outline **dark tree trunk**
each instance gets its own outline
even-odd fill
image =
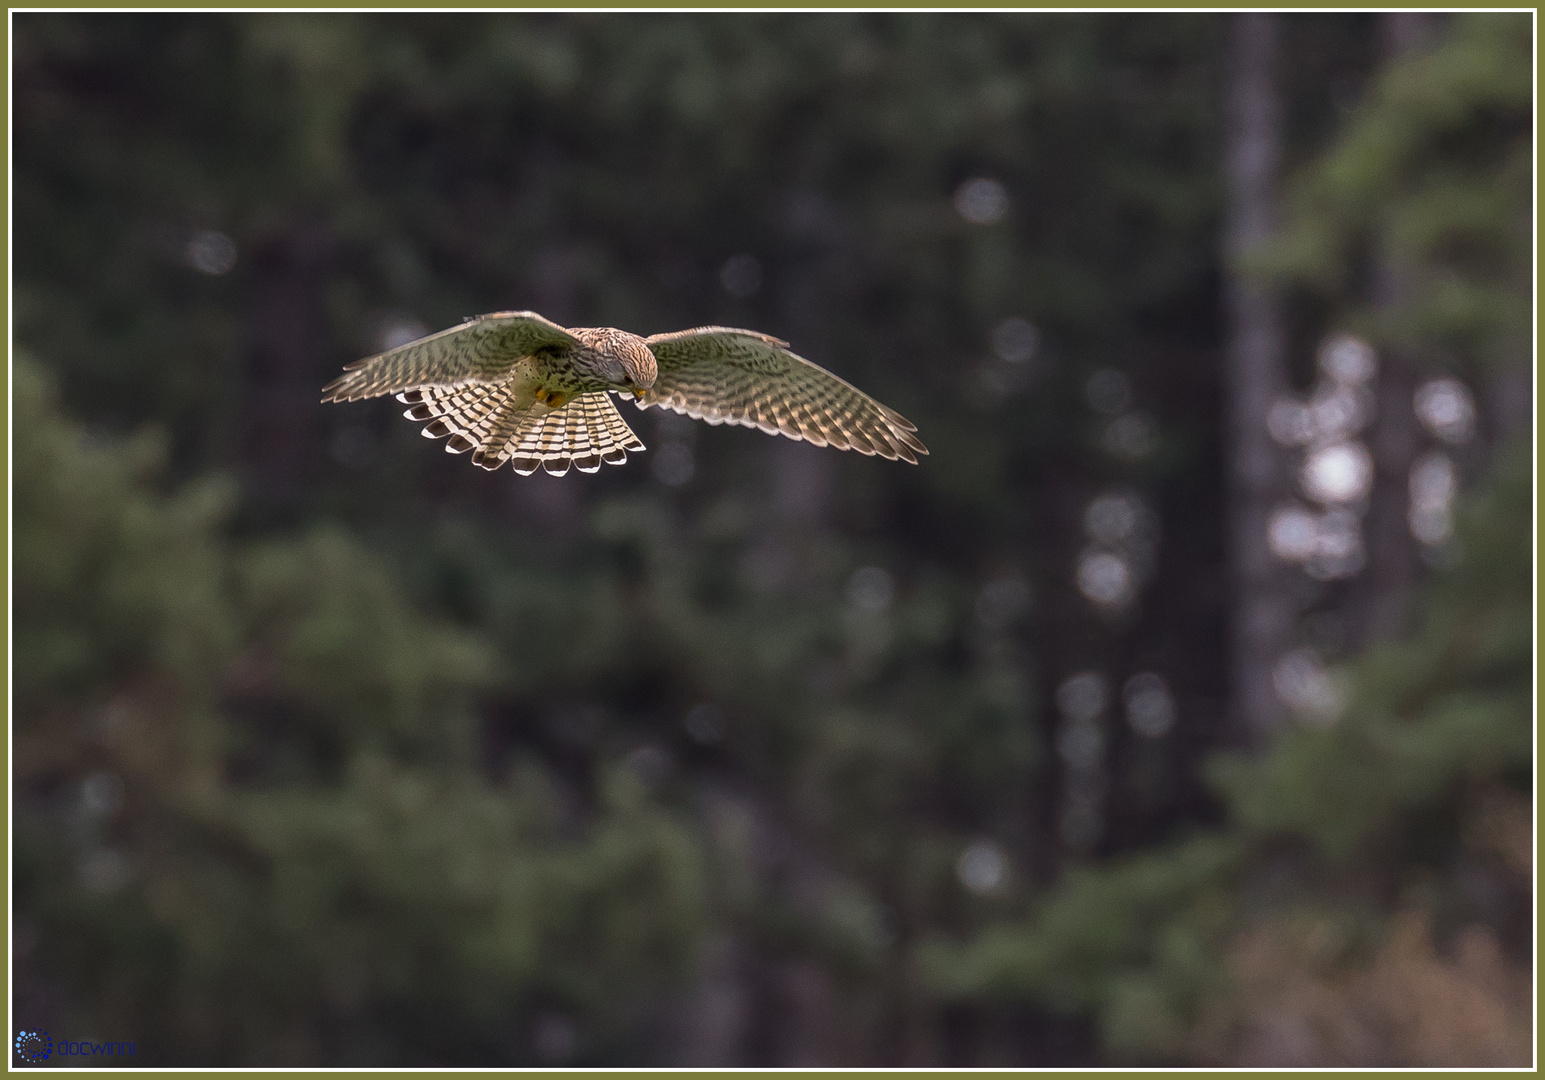
[[[296,501],[324,451],[319,387],[334,375],[327,354],[328,331],[325,298],[335,250],[334,236],[323,222],[299,222],[259,249],[254,257],[255,280],[249,312],[249,345],[242,458],[250,494],[266,511],[282,518],[297,512]]]
[[[779,436],[769,445],[774,475],[773,506],[778,517],[795,533],[816,534],[829,524],[835,467],[832,450],[794,442]],[[802,250],[786,260],[781,269],[786,281],[780,303],[782,334],[788,337],[795,352],[808,357],[821,357],[817,362],[832,363],[825,346],[828,309],[830,252],[823,246]]]
[[[1232,718],[1240,741],[1258,745],[1281,725],[1285,713],[1272,685],[1272,667],[1287,645],[1293,614],[1286,567],[1268,550],[1268,515],[1287,489],[1284,456],[1268,435],[1267,418],[1271,405],[1287,388],[1280,300],[1273,286],[1240,271],[1240,258],[1269,239],[1275,223],[1275,183],[1281,149],[1281,100],[1275,78],[1278,20],[1273,14],[1249,13],[1233,17],[1227,129],[1227,174],[1229,202],[1225,244],[1229,273],[1226,291],[1228,330],[1226,365],[1231,613]]]
[[[1377,411],[1368,439],[1375,468],[1365,535],[1369,555],[1367,571],[1352,591],[1349,618],[1352,645],[1361,646],[1396,633],[1403,622],[1409,596],[1420,569],[1419,551],[1408,522],[1410,470],[1419,449],[1420,433],[1413,403],[1420,375],[1408,348],[1397,343],[1383,350],[1377,387]],[[1379,20],[1385,62],[1422,48],[1432,34],[1434,15],[1420,12],[1385,13]],[[1386,248],[1375,270],[1374,300],[1384,310],[1397,309],[1409,302],[1410,278],[1393,253]]]

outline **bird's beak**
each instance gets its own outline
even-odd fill
[[[641,399],[645,397],[648,391],[647,390],[634,387],[631,391],[635,399]]]

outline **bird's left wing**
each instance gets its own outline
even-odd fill
[[[567,330],[532,311],[485,314],[462,324],[346,366],[344,375],[323,388],[323,401],[353,401],[427,385],[451,386],[498,381],[508,376],[515,362],[544,348],[569,348],[579,343]]]
[[[752,331],[712,326],[648,337],[645,342],[657,358],[658,376],[653,388],[637,402],[642,409],[655,405],[713,424],[733,423],[841,449],[916,463],[916,455],[928,453],[911,422],[835,375],[787,350],[787,342]]]

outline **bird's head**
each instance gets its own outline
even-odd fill
[[[607,376],[616,389],[632,393],[635,398],[641,398],[655,383],[657,376],[657,365],[655,356],[642,339],[630,336],[631,340],[620,340],[613,343],[613,363],[607,365]]]
[[[656,357],[642,338],[613,328],[574,328],[569,332],[585,346],[573,353],[573,362],[581,373],[602,383],[609,389],[630,393],[639,398],[654,386],[657,376]]]

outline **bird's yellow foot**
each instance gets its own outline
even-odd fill
[[[536,400],[554,410],[560,408],[570,400],[569,396],[560,391],[553,391],[543,388],[537,390],[535,394]]]

